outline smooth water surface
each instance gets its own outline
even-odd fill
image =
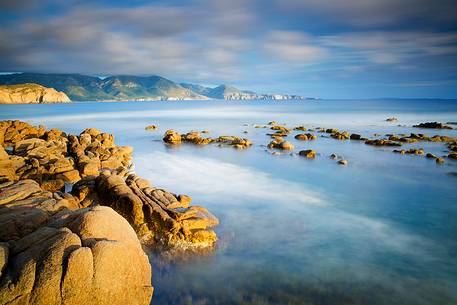
[[[374,134],[408,133],[444,134],[457,137],[457,130],[420,130],[410,125],[428,121],[457,121],[457,101],[418,101],[385,100],[371,101],[231,102],[227,101],[185,102],[80,103],[51,105],[0,105],[0,119],[20,119],[77,134],[89,126],[115,134],[116,144],[133,146],[136,171],[156,186],[193,196],[194,203],[206,207],[220,219],[221,224],[216,229],[219,239],[215,253],[166,264],[151,259],[154,266],[153,284],[155,288],[152,304],[387,304],[436,305],[457,304],[457,161],[447,160],[441,167],[425,157],[394,154],[391,148],[376,148],[357,141],[341,141],[319,136],[315,142],[297,142],[291,134],[288,138],[295,146],[295,153],[302,149],[315,149],[319,154],[315,160],[309,160],[287,153],[276,157],[266,150],[269,129],[255,129],[252,124],[265,124],[272,120],[292,126],[332,127],[370,137]],[[181,145],[173,148],[162,144],[162,135],[169,128],[183,133],[193,130],[209,130],[211,136],[237,135],[253,139],[254,147],[240,151],[229,147]],[[446,144],[422,142],[404,146],[424,149],[440,156],[446,154]],[[349,160],[349,166],[340,166],[328,157],[333,152]],[[150,124],[159,125],[158,131],[145,131],[144,127]],[[384,120],[391,116],[399,117],[398,123],[389,123]]]

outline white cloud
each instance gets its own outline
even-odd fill
[[[327,55],[327,51],[323,48],[312,43],[310,37],[301,32],[289,31],[271,31],[267,37],[264,46],[265,50],[270,54],[276,57],[285,60],[306,63],[322,59]]]

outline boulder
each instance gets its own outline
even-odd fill
[[[149,304],[152,295],[151,270],[148,260],[133,230],[123,218],[111,209],[106,207],[96,207],[75,211],[65,211],[50,218],[47,224],[16,240],[11,240],[7,265],[2,274],[0,285],[0,304],[65,304],[69,305],[86,304],[133,304],[144,305]]]
[[[354,134],[356,133],[352,134],[351,133],[350,138],[352,140],[362,140],[362,136],[359,134]]]
[[[299,155],[305,157],[309,159],[314,159],[316,156],[316,152],[313,150],[303,150],[299,152]]]
[[[1,188],[0,189],[0,205],[6,204],[15,201],[24,199],[28,197],[32,194],[41,191],[41,189],[38,183],[32,180],[23,180],[14,184]]]
[[[181,135],[178,133],[172,130],[167,130],[164,135],[163,140],[165,143],[170,144],[177,144],[181,143]]]
[[[438,157],[437,159],[436,157],[436,163],[439,164],[444,164],[445,162],[446,161],[442,158]]]
[[[291,143],[284,140],[280,138],[276,138],[276,139],[272,141],[268,144],[268,148],[271,149],[276,148],[274,149],[289,150],[293,150],[294,148],[294,147]]]
[[[71,183],[75,183],[81,179],[80,175],[78,170],[74,169],[69,171],[60,173],[56,175],[56,179],[60,179],[64,181],[65,182]]]

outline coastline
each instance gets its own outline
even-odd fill
[[[69,304],[80,304],[93,298],[100,304],[108,304],[109,296],[116,296],[115,304],[149,304],[153,289],[151,282],[151,266],[141,245],[154,248],[160,251],[173,249],[194,250],[211,248],[218,237],[210,228],[218,224],[217,218],[204,208],[190,204],[192,200],[189,196],[173,194],[165,190],[152,187],[147,180],[141,178],[131,171],[131,147],[115,145],[113,136],[90,127],[77,136],[67,134],[57,129],[46,130],[44,126],[35,127],[20,121],[1,121],[0,126],[0,229],[1,270],[0,277],[1,304],[8,303],[14,300],[20,300],[21,304],[35,304],[36,300],[51,303],[60,301]],[[80,265],[95,268],[96,274],[77,272]],[[30,273],[29,264],[36,266],[35,279],[29,283]],[[63,281],[60,285],[44,285],[44,281],[52,282]],[[75,297],[69,294],[70,290],[81,296]],[[105,240],[113,241],[116,245],[106,244]],[[107,284],[122,282],[122,286]],[[18,248],[29,249],[19,253]],[[52,257],[52,264],[45,257]],[[132,261],[137,266],[132,269]],[[47,275],[53,273],[51,280]],[[65,246],[56,248],[56,244]],[[17,278],[18,273],[24,275]]]

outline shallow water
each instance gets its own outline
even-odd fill
[[[289,136],[297,152],[301,149],[315,149],[319,154],[314,161],[288,154],[274,156],[266,151],[269,129],[255,129],[251,124],[265,124],[272,120],[292,126],[331,127],[368,136],[374,134],[422,132],[429,135],[444,134],[457,137],[457,130],[421,130],[409,126],[424,121],[457,121],[457,101],[418,101],[384,100],[377,101],[236,102],[208,101],[125,103],[82,103],[51,105],[0,105],[0,119],[20,119],[77,134],[87,127],[95,127],[115,134],[117,144],[133,146],[137,173],[150,180],[153,185],[193,196],[194,204],[205,206],[219,218],[221,223],[216,229],[219,239],[216,250],[212,254],[160,265],[153,259],[154,304],[412,304],[457,304],[457,175],[457,162],[448,161],[440,166],[422,156],[395,155],[390,148],[377,148],[355,141],[341,141],[320,137],[314,142],[299,142]],[[167,128],[182,132],[208,129],[211,136],[238,135],[252,139],[255,146],[242,151],[210,145],[203,147],[184,145],[174,148],[166,147],[160,139]],[[415,143],[404,147],[424,148],[428,152],[444,156],[447,147],[442,143]],[[328,157],[333,152],[349,160],[349,166],[340,166]],[[158,131],[145,131],[144,127],[150,124],[160,125]],[[397,123],[384,122],[391,115],[400,118]]]

